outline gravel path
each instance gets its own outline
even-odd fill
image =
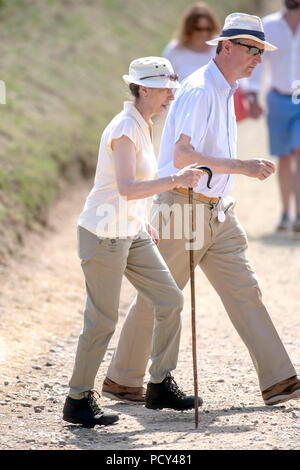
[[[230,322],[219,299],[200,271],[196,274],[197,312],[199,393],[205,402],[199,413],[199,428],[194,430],[194,411],[182,412],[146,410],[143,406],[120,404],[101,397],[102,406],[120,413],[120,423],[110,427],[88,430],[62,422],[61,416],[79,333],[81,328],[84,302],[84,283],[76,252],[76,225],[78,214],[91,185],[83,184],[66,189],[65,197],[51,210],[48,229],[28,235],[25,247],[0,274],[1,289],[0,302],[1,333],[0,340],[0,449],[106,449],[113,450],[154,449],[158,450],[229,449],[300,449],[300,402],[289,402],[283,406],[265,407],[262,401],[253,366],[247,351]],[[235,193],[238,200],[237,213],[249,236],[249,257],[260,281],[265,303],[291,357],[296,368],[300,373],[300,322],[299,318],[300,240],[289,235],[277,236],[273,232],[279,213],[279,202],[276,175],[264,183],[242,177],[238,178]],[[189,286],[185,290],[184,322],[178,367],[174,374],[176,379],[188,392],[193,392],[190,315],[190,295]],[[239,127],[239,156],[267,156],[264,121],[253,123],[242,123]],[[125,313],[134,295],[133,287],[125,279],[122,289],[119,324],[98,374],[96,388],[100,391],[107,367],[115,346]],[[263,140],[257,143],[257,135],[263,136]]]

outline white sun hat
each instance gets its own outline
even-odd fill
[[[168,59],[160,57],[154,57],[150,56],[150,57],[139,58],[131,62],[129,68],[129,75],[123,75],[123,80],[128,84],[132,83],[152,88],[178,88],[181,86],[178,80],[178,75],[174,73],[171,63]]]
[[[230,39],[240,38],[251,39],[257,41],[265,46],[265,50],[272,51],[276,50],[277,47],[265,41],[265,36],[261,19],[257,16],[250,15],[242,13],[232,13],[226,17],[223,29],[221,32],[220,36],[211,40],[206,42],[209,45],[216,46],[218,42],[223,40]]]

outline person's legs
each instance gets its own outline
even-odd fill
[[[280,221],[276,230],[288,230],[291,224],[290,217],[290,207],[291,197],[293,193],[292,151],[293,145],[292,141],[293,139],[292,125],[295,112],[290,97],[282,95],[275,90],[271,90],[267,95],[267,119],[269,139],[270,154],[278,157],[278,179],[281,203],[282,205],[282,212]]]
[[[139,292],[136,298],[131,305],[124,322],[117,347],[108,369],[107,373],[107,377],[117,383],[130,387],[141,387],[142,385],[152,345],[152,337],[154,317],[154,304]],[[170,214],[165,213],[163,218],[158,225],[155,223],[157,206],[153,205],[152,212],[152,224],[158,227],[160,235],[160,241],[158,247],[159,251],[167,265],[178,287],[182,290],[188,281],[190,276],[189,265],[189,253],[186,249],[186,245],[187,241],[182,228],[182,237],[175,238],[174,219],[182,221],[180,217],[180,208],[182,208],[181,214],[183,214],[184,205],[188,203],[188,198],[180,194],[177,195],[172,191],[160,194],[156,199],[156,203],[165,205],[171,207],[176,203],[178,212],[174,211]],[[195,265],[196,265],[206,248],[194,253],[195,259]],[[205,243],[208,245],[210,238],[209,222],[207,220],[206,224],[208,228]],[[165,224],[163,232],[162,222],[166,224],[170,221],[169,234]],[[207,216],[209,219],[209,212],[207,209]]]
[[[123,325],[117,348],[108,369],[107,376],[103,382],[102,394],[110,398],[137,403],[145,403],[148,408],[165,408],[186,409],[194,406],[194,398],[181,393],[169,372],[176,366],[178,352],[180,331],[179,310],[183,305],[183,295],[176,285],[158,249],[153,245],[147,256],[143,255],[143,278],[135,271],[140,262],[136,259],[139,255],[138,250],[132,250],[132,255],[128,261],[128,269],[125,273],[130,281],[135,285],[139,292],[130,309]],[[147,392],[142,387],[147,364],[152,350],[152,363],[150,368],[151,382],[148,383]],[[199,406],[203,401],[199,399]],[[177,266],[181,264],[177,261]]]
[[[131,305],[124,321],[117,346],[107,371],[107,378],[116,383],[128,387],[142,387],[147,364],[150,356],[152,344],[152,337],[154,322],[154,305],[146,298],[138,293]],[[106,392],[110,392],[111,386],[104,385],[102,392],[106,397]]]
[[[291,196],[292,198],[294,184],[293,183],[293,166],[292,168],[293,160],[293,154],[287,154],[279,157],[278,168],[278,177],[282,207],[282,219],[278,227],[279,230],[283,230],[289,227]]]
[[[129,240],[101,239],[82,227],[78,227],[78,249],[85,278],[87,297],[84,315],[84,326],[78,341],[75,363],[72,376],[70,380],[70,390],[65,402],[63,410],[63,419],[69,423],[80,424],[91,429],[96,425],[109,425],[119,420],[118,415],[109,413],[103,413],[97,404],[96,391],[92,390],[97,372],[106,350],[109,341],[114,331],[117,318],[122,277],[126,266],[128,251],[131,243]]]
[[[117,347],[115,351],[107,372],[107,377],[112,380],[120,384],[130,387],[141,387],[143,383],[146,368],[150,355],[152,344],[152,338],[154,323],[154,306],[152,301],[139,292],[132,303],[124,321]],[[184,278],[181,284],[188,282],[189,272],[188,256],[183,258],[179,240],[174,244],[167,240],[161,240],[159,246],[159,250],[163,258],[166,262],[170,271],[177,281]]]
[[[150,376],[145,399],[145,407],[155,409],[169,408],[174,409],[189,409],[194,407],[194,396],[188,396],[180,390],[170,373],[176,368],[179,349],[181,326],[181,314],[184,299],[181,291],[177,286],[156,246],[151,239],[142,237],[133,241],[129,251],[125,275],[141,294],[151,301],[155,309],[151,357]],[[203,401],[199,399],[199,406]]]
[[[292,137],[291,147],[293,151],[295,167],[294,168],[294,175],[293,188],[295,197],[296,211],[296,217],[293,228],[295,232],[300,232],[300,103],[294,105],[294,118],[292,124],[292,129],[291,133]]]
[[[300,232],[300,148],[296,148],[294,152],[295,160],[295,164],[294,185],[295,199],[296,209],[296,217],[294,222],[293,229],[296,233]]]
[[[246,235],[233,212],[229,211],[225,222],[220,225],[212,245],[200,262],[200,266],[208,279],[220,296],[226,310],[235,328],[248,349],[258,375],[261,391],[283,380],[295,376],[296,372],[291,362],[262,301],[261,294],[255,274],[252,270],[245,253],[247,248],[247,240]]]
[[[85,278],[87,298],[84,314],[84,327],[79,337],[74,368],[70,383],[70,397],[77,399],[83,398],[85,392],[93,388],[95,378],[111,337],[114,331],[118,316],[119,299],[122,279],[126,267],[128,252],[132,241],[113,239],[100,239],[80,226],[78,231],[79,253]]]
[[[133,242],[129,253],[125,275],[141,294],[153,304],[155,311],[151,358],[152,362],[150,369],[151,379],[152,383],[159,383],[166,377],[167,373],[176,368],[179,346],[181,326],[181,313],[183,306],[183,294],[177,286],[168,269],[165,262],[154,243],[149,239],[138,239]]]

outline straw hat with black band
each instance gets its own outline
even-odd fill
[[[264,45],[264,49],[267,51],[275,51],[277,47],[269,43],[265,39],[265,35],[262,22],[259,17],[242,13],[232,13],[226,17],[223,29],[219,37],[213,39],[206,42],[208,45],[217,46],[219,41],[241,38],[254,40]]]

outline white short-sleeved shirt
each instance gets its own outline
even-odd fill
[[[174,146],[182,134],[189,136],[191,140],[191,144],[195,150],[208,156],[224,158],[236,158],[237,131],[233,95],[238,86],[237,81],[230,85],[212,59],[208,64],[195,72],[184,80],[182,88],[177,91],[169,111],[162,136],[158,164],[158,177],[168,176],[179,171],[174,166]],[[211,183],[211,189],[207,188],[207,176],[202,177],[194,191],[210,197],[220,197],[228,195],[234,186],[234,175],[222,174],[214,174]]]
[[[215,55],[216,48],[211,46],[207,52],[197,52],[190,49],[182,45],[178,40],[174,39],[167,45],[163,52],[163,57],[166,57],[171,63],[176,74],[178,74],[180,82],[189,75],[195,71],[208,63]]]
[[[157,172],[157,165],[152,143],[152,131],[133,103],[125,101],[123,111],[113,118],[102,134],[99,150],[94,185],[86,200],[83,210],[79,218],[78,224],[98,236],[112,238],[134,236],[144,227],[148,219],[148,209],[147,198],[127,201],[126,198],[120,196],[117,186],[111,141],[126,135],[134,143],[136,150],[136,181],[153,179]]]

